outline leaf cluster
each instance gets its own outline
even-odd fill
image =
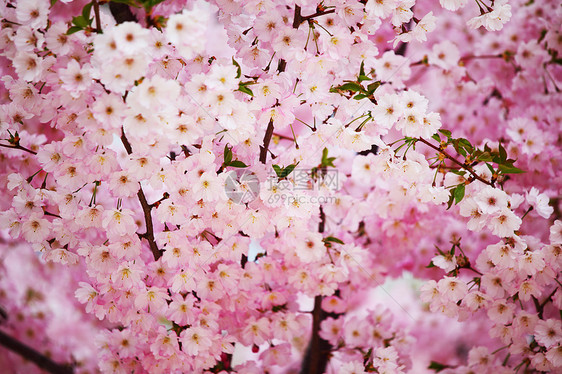
[[[93,1],[88,3],[84,6],[80,15],[72,18],[72,26],[67,31],[67,35],[69,35],[79,31],[86,30],[86,29],[91,30],[93,21],[94,21],[94,16],[90,17],[91,9],[93,5]]]
[[[351,92],[354,99],[359,100],[367,98],[374,102],[375,100],[373,95],[377,88],[381,85],[381,81],[375,81],[366,74],[364,68],[364,61],[361,64],[359,73],[355,81],[350,81],[346,80],[343,84],[330,88],[330,92],[337,93],[341,93],[346,91]],[[365,87],[362,82],[365,81],[374,81]]]
[[[452,169],[451,172],[463,176],[467,175],[467,170],[472,170],[473,167],[483,162],[492,174],[491,185],[500,180],[500,184],[507,180],[506,175],[524,173],[524,171],[514,166],[515,159],[508,158],[507,151],[500,142],[496,150],[491,149],[486,143],[482,149],[480,149],[472,145],[470,141],[464,138],[454,138],[449,130],[442,129],[431,137],[439,143],[439,147],[444,150],[446,147],[451,146],[455,149],[456,153],[464,158],[463,167],[465,170],[460,169],[458,170]],[[450,198],[448,204],[448,210],[454,203],[457,204],[464,198],[466,183],[462,183],[450,188]],[[439,158],[439,166],[444,166],[445,159]],[[469,183],[473,180],[468,179]]]
[[[285,167],[281,167],[281,166],[275,164],[273,165],[272,166],[279,180],[286,179],[295,168],[296,167],[298,163],[296,164],[291,164]]]
[[[239,91],[248,94],[248,95],[253,97],[254,95],[252,91],[248,86],[249,86],[256,83],[255,81],[246,81],[244,82],[240,81],[239,84],[237,91]],[[236,65],[237,71],[236,79],[240,79],[241,75],[242,77],[242,72],[240,64],[233,58],[232,57],[232,62],[235,67]]]
[[[316,167],[311,168],[311,177],[316,180],[318,177],[318,170],[324,170],[329,167],[331,167],[335,168],[334,162],[336,158],[337,157],[328,157],[328,149],[325,147],[323,150],[320,164]]]
[[[223,163],[221,167],[221,169],[228,167],[240,168],[244,168],[248,167],[244,162],[237,160],[238,159],[233,160],[233,155],[232,148],[227,145],[225,145],[224,152],[224,156]]]

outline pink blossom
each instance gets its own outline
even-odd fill
[[[526,198],[527,202],[531,205],[540,216],[546,219],[548,219],[555,209],[549,205],[549,199],[547,195],[543,193],[539,195],[539,191],[536,188],[532,187],[531,190],[526,193]]]
[[[210,331],[201,327],[196,326],[185,329],[180,335],[179,340],[182,345],[182,351],[190,355],[194,356],[199,354],[203,354],[211,347],[212,343],[212,335]]]
[[[534,332],[535,340],[540,344],[548,348],[559,344],[562,338],[562,327],[560,324],[560,322],[554,319],[548,319],[546,320],[539,320],[536,325]]]

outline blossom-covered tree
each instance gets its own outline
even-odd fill
[[[2,3],[0,113],[0,366],[11,372],[92,373],[533,373],[562,371],[562,216],[560,204],[562,189],[562,98],[559,87],[562,74],[562,7],[557,0],[434,0],[419,2],[412,0],[230,0],[8,0]]]

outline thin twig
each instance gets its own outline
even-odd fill
[[[11,145],[0,144],[0,147],[2,147],[16,149],[22,150],[29,153],[36,155],[38,153],[34,151],[24,147],[20,145],[13,146]]]
[[[6,334],[0,330],[0,345],[16,353],[26,360],[32,362],[44,371],[54,374],[71,374],[75,372],[71,366],[58,364],[49,358],[32,348],[26,345],[14,338]]]
[[[424,139],[422,138],[417,138],[418,141],[420,141],[428,146],[433,149],[444,155],[445,157],[469,172],[475,179],[480,181],[481,182],[491,186],[494,187],[493,183],[486,180],[477,175],[471,167],[462,163],[450,155],[442,149],[439,148],[430,143]]]
[[[273,133],[274,128],[272,119],[270,119],[263,141],[263,146],[260,146],[260,155],[259,159],[261,163],[265,164],[267,159],[267,154],[269,146]]]
[[[139,190],[137,194],[142,208],[143,209],[146,227],[146,233],[139,235],[148,241],[150,248],[155,260],[158,260],[162,256],[162,252],[158,248],[154,238],[154,232],[153,223],[152,219],[151,212],[153,205],[148,204],[147,200],[141,185],[139,185]],[[132,148],[128,140],[125,135],[124,131],[122,131],[121,139],[128,154],[132,154]]]
[[[99,4],[97,0],[92,0],[95,18],[96,26],[96,32],[98,33],[102,33],[101,22],[99,7]]]
[[[273,136],[275,136],[279,138],[279,139],[288,140],[293,142],[296,140],[292,138],[287,136],[275,133],[273,133]]]
[[[335,12],[335,9],[324,10],[318,11],[310,15],[306,16],[302,16],[301,13],[301,7],[297,5],[295,8],[293,25],[293,28],[298,29],[299,26],[304,22],[323,15],[330,14]]]
[[[460,58],[460,61],[465,61],[473,59],[488,59],[499,58],[503,58],[503,55],[499,54],[497,55],[467,55]]]

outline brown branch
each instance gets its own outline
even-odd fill
[[[279,138],[279,139],[288,140],[292,141],[293,142],[296,140],[292,138],[287,136],[275,133],[273,133],[273,136],[275,136]]]
[[[322,207],[320,204],[319,210],[319,214],[320,218],[319,227],[318,229],[319,233],[324,233],[325,229],[325,225],[326,217]]]
[[[503,58],[503,56],[502,54],[494,55],[474,55],[470,54],[472,55],[467,55],[460,58],[460,61],[467,61],[473,59],[488,59],[499,58]]]
[[[97,0],[93,0],[93,6],[96,23],[96,32],[98,33],[102,33],[101,22],[99,7],[99,4]]]
[[[146,233],[139,236],[145,238],[148,242],[151,251],[156,261],[162,256],[162,252],[158,248],[154,238],[154,231],[152,218],[151,213],[153,206],[148,203],[142,187],[139,182],[139,190],[137,194],[143,211],[145,220],[146,228]],[[132,148],[128,140],[125,135],[123,129],[122,132],[121,139],[126,150],[128,155],[132,154]]]
[[[297,6],[296,4],[294,14],[294,19],[292,27],[296,29],[298,29],[298,28],[303,21],[303,18],[301,14],[301,8],[298,4]]]
[[[19,144],[14,146],[10,145],[0,144],[0,147],[4,147],[7,148],[23,150],[24,151],[35,155],[38,153],[34,151],[24,147],[20,145]]]
[[[59,364],[32,348],[26,345],[14,338],[6,334],[0,330],[0,345],[16,353],[26,360],[32,362],[44,371],[55,374],[71,374],[75,372],[71,366]]]
[[[562,217],[562,214],[560,210],[560,201],[561,197],[554,197],[549,200],[549,205],[551,205],[554,209],[554,220],[559,219]]]
[[[282,59],[280,59],[278,63],[278,69],[277,67],[278,72],[284,72],[286,68],[287,63],[286,60]]]
[[[269,146],[273,133],[274,128],[273,123],[273,119],[270,119],[263,141],[263,146],[260,146],[260,155],[259,159],[261,163],[265,164],[267,159],[267,154]]]
[[[43,210],[45,216],[50,216],[58,218],[63,218],[60,215],[49,212],[50,211]]]
[[[417,138],[418,141],[420,141],[431,148],[437,151],[445,156],[445,157],[469,172],[476,180],[478,180],[483,183],[491,186],[494,187],[494,183],[486,180],[477,175],[471,167],[462,163],[450,155],[442,149],[439,148],[430,143],[424,139],[422,138]]]
[[[304,22],[323,15],[330,14],[335,12],[335,9],[323,10],[321,10],[317,8],[316,12],[310,15],[306,16],[302,16],[301,13],[301,7],[297,5],[296,7],[295,5],[295,11],[294,15],[293,28],[298,29],[299,26]]]
[[[541,310],[542,311],[547,303],[553,300],[552,299],[552,298],[558,289],[558,287],[557,286],[541,304],[540,302],[540,306]]]
[[[110,2],[109,7],[110,11],[116,22],[118,24],[129,21],[134,22],[138,22],[138,21],[128,5],[122,3]]]
[[[318,11],[315,13],[308,16],[304,16],[303,19],[303,21],[307,21],[314,18],[324,15],[335,13],[335,9],[330,9],[328,10]]]
[[[395,54],[398,55],[405,56],[406,51],[408,46],[408,43],[400,42],[397,47],[395,51]]]
[[[307,351],[302,363],[300,374],[320,374],[324,373],[329,360],[332,347],[330,343],[319,336],[320,326],[321,322],[327,317],[327,313],[321,309],[322,297],[319,295],[315,297],[314,304],[314,308],[312,312],[313,321],[312,326],[312,334]]]
[[[330,343],[319,336],[320,326],[323,320],[324,320],[329,316],[338,317],[336,315],[327,313],[321,308],[323,297],[319,295],[315,297],[314,306],[312,313],[313,318],[311,339],[308,346],[305,357],[303,359],[300,374],[320,374],[324,373],[330,358],[330,353],[332,349],[332,345]],[[326,216],[321,205],[319,211],[320,220],[318,230],[322,234],[325,230]]]

